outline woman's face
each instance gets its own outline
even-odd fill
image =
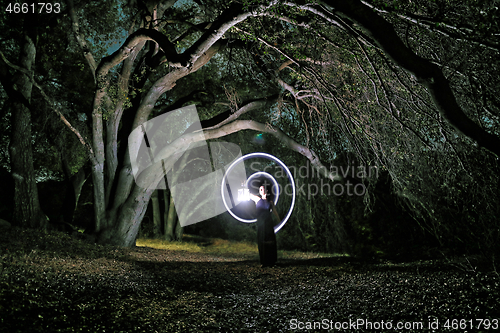
[[[265,190],[264,186],[261,186],[259,189],[259,194],[262,196],[266,195],[265,194]]]

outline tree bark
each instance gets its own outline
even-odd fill
[[[168,215],[170,203],[168,192],[168,190],[163,190],[163,202],[164,206],[163,223],[163,232],[165,236],[167,228]]]
[[[128,198],[118,211],[108,211],[107,222],[114,227],[103,228],[97,235],[97,241],[101,243],[126,247],[133,247],[135,244],[139,229],[153,191],[153,189],[145,189],[135,186]]]
[[[12,175],[14,179],[15,186],[14,199],[14,211],[13,215],[14,223],[20,226],[36,228],[45,226],[47,220],[40,207],[33,163],[31,128],[31,114],[29,109],[20,100],[15,100],[12,105],[12,135],[9,147]],[[32,39],[25,33],[22,49],[21,49],[20,66],[30,72],[35,62],[36,49]],[[14,83],[18,90],[29,103],[33,85],[30,77],[24,73],[17,73],[18,77]]]
[[[184,227],[181,226],[180,221],[181,220],[177,220],[176,226],[175,229],[175,240],[178,241],[182,241],[183,231],[184,233]]]
[[[175,239],[175,235],[174,232],[175,230],[176,214],[173,195],[170,195],[169,205],[168,210],[167,218],[165,221],[165,240],[170,241]],[[167,205],[167,201],[166,200],[165,205],[166,206]]]
[[[158,190],[155,190],[152,195],[151,198],[153,210],[153,236],[156,238],[160,236],[161,232],[161,216],[159,200]]]
[[[83,167],[79,170],[72,176],[67,157],[61,154],[61,159],[64,173],[67,184],[67,188],[63,206],[63,213],[64,221],[68,223],[72,223],[74,218],[74,214],[77,208],[80,195],[84,184],[87,178]]]

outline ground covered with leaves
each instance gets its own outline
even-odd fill
[[[398,331],[403,332],[440,331],[492,331],[500,325],[500,279],[496,273],[476,269],[472,258],[448,260],[423,260],[407,263],[382,260],[367,262],[346,256],[331,256],[301,253],[280,252],[278,266],[271,268],[260,268],[255,246],[246,244],[245,249],[226,241],[199,243],[194,246],[165,249],[148,247],[122,248],[95,245],[64,234],[11,228],[0,234],[0,332],[274,332],[305,331],[309,332],[334,331]]]

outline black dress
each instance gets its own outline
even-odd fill
[[[277,250],[276,237],[274,231],[274,225],[271,214],[271,204],[269,201],[261,199],[256,203],[257,215],[257,237],[260,262],[263,266],[271,266],[275,264],[277,260]]]

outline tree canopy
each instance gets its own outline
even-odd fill
[[[71,176],[86,163],[91,167],[95,229],[100,242],[131,246],[134,242],[155,186],[144,188],[134,182],[127,143],[133,130],[153,117],[195,103],[204,131],[186,134],[161,152],[167,169],[171,167],[180,148],[188,142],[223,139],[240,144],[245,150],[268,149],[290,165],[307,165],[318,172],[327,183],[355,181],[367,188],[361,197],[331,196],[301,196],[294,216],[295,226],[328,243],[341,234],[374,227],[374,215],[383,203],[376,192],[390,187],[398,206],[442,245],[494,248],[500,235],[497,223],[500,141],[499,7],[496,1],[417,0],[412,2],[371,0],[266,1],[262,0],[118,1],[104,2],[67,1],[59,14],[2,14],[5,19],[1,41],[2,122],[7,130],[21,106],[30,112],[37,136],[49,146],[63,152]],[[37,56],[31,66],[16,60],[23,47],[24,36],[30,36]],[[374,176],[339,174],[342,166],[378,170]],[[33,84],[32,97],[28,97],[12,77],[21,77]],[[36,17],[36,29],[27,31],[11,21]],[[254,144],[247,131],[262,133],[267,145]],[[12,141],[6,132],[0,142],[4,146]]]

